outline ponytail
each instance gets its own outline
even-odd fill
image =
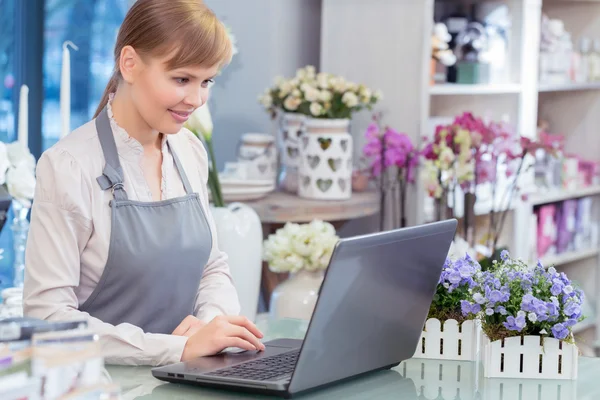
[[[106,87],[97,109],[95,113],[93,118],[96,118],[108,103],[109,98],[110,94],[116,92],[119,82],[118,72],[115,72],[111,77]]]

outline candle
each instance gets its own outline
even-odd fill
[[[60,88],[60,104],[61,126],[61,138],[66,136],[70,131],[70,108],[71,104],[70,99],[70,93],[71,89],[70,84],[70,53],[68,47],[70,44],[76,51],[79,48],[70,41],[63,42],[63,49],[62,66]]]
[[[28,95],[29,89],[27,85],[22,85],[20,91],[18,117],[18,140],[26,149],[28,146]]]

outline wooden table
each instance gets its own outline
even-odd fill
[[[380,211],[379,193],[371,191],[367,192],[354,192],[349,200],[341,201],[309,200],[295,195],[280,191],[272,193],[261,200],[244,202],[254,209],[261,219],[264,239],[288,222],[307,223],[314,219],[318,219],[332,223],[337,230],[347,221],[376,214]],[[264,303],[268,309],[271,293],[277,285],[289,277],[286,273],[274,273],[269,270],[267,264],[263,262],[262,281],[262,293]]]

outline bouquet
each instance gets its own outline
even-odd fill
[[[470,290],[476,285],[474,278],[480,271],[480,265],[468,255],[457,259],[453,261],[449,256],[446,260],[429,311],[428,318],[436,318],[441,321],[453,319],[460,323],[468,319],[475,319],[474,315],[462,313],[461,303],[471,298]]]
[[[415,172],[418,164],[419,154],[408,135],[397,131],[390,127],[382,127],[380,123],[381,116],[377,115],[373,117],[373,121],[368,127],[365,134],[367,141],[363,149],[363,154],[370,162],[371,177],[380,178],[381,202],[382,224],[381,229],[383,229],[383,221],[385,201],[385,194],[388,190],[392,190],[393,221],[396,221],[396,207],[397,201],[395,200],[396,190],[399,186],[400,202],[400,227],[406,226],[405,210],[406,202],[407,185],[415,182]],[[385,180],[387,171],[391,171],[393,176],[390,183]]]
[[[287,272],[294,273],[301,270],[314,271],[323,270],[327,268],[334,248],[339,239],[334,228],[330,223],[318,220],[314,220],[307,224],[286,223],[284,227],[269,236],[263,246],[263,260],[268,262],[271,271],[279,273]]]
[[[363,109],[371,109],[382,96],[380,91],[374,92],[363,84],[358,84],[346,80],[342,77],[322,72],[317,74],[314,66],[309,65],[297,70],[295,77],[288,79],[281,77],[275,78],[275,85],[259,96],[259,101],[274,118],[278,109],[291,113],[299,113],[313,118],[342,119],[351,118],[352,114]]]
[[[461,301],[462,314],[466,317],[480,316],[482,323],[482,329],[491,341],[513,336],[530,335],[551,337],[571,342],[573,340],[572,327],[583,319],[581,309],[584,299],[584,293],[571,282],[564,273],[559,273],[552,267],[546,270],[539,261],[533,269],[520,260],[512,259],[505,249],[501,254],[501,262],[495,261],[498,265],[490,271],[476,273],[471,299]]]
[[[35,175],[36,162],[34,156],[30,153],[29,149],[20,142],[17,141],[7,144],[0,142],[0,183],[10,195],[14,201],[16,201],[23,207],[27,208],[31,207],[32,200],[34,196],[36,182]]]

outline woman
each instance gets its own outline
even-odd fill
[[[216,353],[228,347],[262,351],[261,332],[250,322],[239,315],[238,299],[229,272],[226,255],[218,250],[214,221],[210,214],[206,186],[208,171],[207,153],[201,143],[183,124],[193,111],[206,102],[212,80],[231,58],[231,45],[224,26],[200,0],[138,0],[129,11],[119,31],[115,51],[115,72],[108,85],[94,120],[77,129],[42,155],[37,166],[37,183],[26,255],[26,272],[24,290],[24,311],[27,316],[50,320],[87,319],[91,328],[100,335],[107,363],[139,365],[162,365]]]

